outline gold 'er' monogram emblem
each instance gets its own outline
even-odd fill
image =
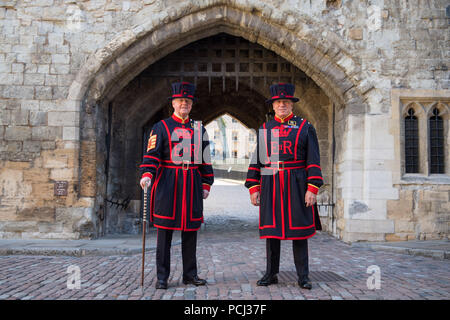
[[[292,120],[289,120],[288,123],[288,125],[296,126],[297,125],[296,121]]]

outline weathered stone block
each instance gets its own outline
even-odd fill
[[[36,90],[35,98],[37,99],[41,99],[45,100],[52,99],[53,95],[53,88],[48,86],[36,86],[35,90]]]
[[[78,125],[79,121],[79,113],[75,112],[67,112],[49,111],[48,114],[48,125],[51,126],[69,126],[73,127]]]
[[[52,169],[50,173],[50,179],[55,180],[64,180],[62,181],[72,180],[74,177],[74,169]]]
[[[380,234],[385,233],[395,233],[394,224],[394,220],[359,220],[347,219],[345,227],[346,232],[367,233],[376,233]]]
[[[45,126],[47,123],[47,114],[46,112],[38,111],[30,111],[29,120],[31,126]]]
[[[20,126],[11,126],[6,128],[5,135],[5,140],[27,140],[31,139],[31,133],[32,131],[30,127]]]
[[[441,192],[439,191],[425,190],[424,193],[424,200],[439,201],[443,201],[448,202],[449,200],[449,193],[446,191]]]
[[[353,28],[349,30],[348,35],[350,39],[357,40],[362,40],[363,38],[363,29],[361,28]]]
[[[68,166],[68,155],[61,151],[56,150],[52,152],[47,152],[47,151],[42,153],[43,163],[43,167],[46,168],[57,169],[57,168],[61,169],[69,167]]]
[[[36,73],[37,74],[30,74],[26,73],[24,77],[24,85],[29,85],[33,86],[40,85],[44,85],[45,77],[45,75]]]
[[[16,99],[33,99],[34,97],[34,87],[30,86],[22,86],[18,85],[16,86],[8,86],[3,89],[3,95],[5,98]]]
[[[17,213],[17,220],[20,221],[28,221],[51,222],[55,222],[55,208],[29,208],[31,209],[26,209],[22,210]]]
[[[79,127],[64,127],[63,130],[63,140],[79,141],[79,135],[80,131]]]
[[[397,219],[396,221],[395,219],[395,232],[398,233],[414,233],[415,226],[415,222],[408,220],[410,221],[401,220]]]
[[[11,123],[11,111],[9,110],[4,110],[0,109],[0,125],[10,125]]]
[[[23,151],[26,152],[33,153],[37,153],[41,151],[41,142],[39,141],[24,141],[23,144]]]
[[[62,128],[60,127],[54,127],[48,126],[50,127],[43,126],[39,126],[41,127],[32,127],[31,132],[32,130],[32,140],[38,140],[42,141],[49,140],[53,141],[57,139],[61,139],[62,137]]]
[[[20,110],[12,110],[11,113],[11,117],[10,124],[14,126],[26,126],[30,123],[28,123],[29,117],[29,112],[25,110],[26,111]]]
[[[37,222],[33,221],[10,221],[6,222],[0,222],[0,231],[5,232],[22,232],[31,231],[35,230],[37,226]]]

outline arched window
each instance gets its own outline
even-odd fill
[[[439,110],[435,107],[432,112],[432,115],[429,119],[429,128],[430,132],[429,136],[430,166],[430,173],[445,173],[444,166],[444,136],[443,119],[439,115]]]
[[[406,173],[419,173],[419,155],[418,132],[418,120],[414,113],[414,109],[410,108],[407,113],[407,115],[404,120],[405,130],[405,167]]]

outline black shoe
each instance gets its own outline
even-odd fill
[[[298,283],[301,288],[311,290],[312,288],[312,284],[309,278],[307,277],[308,276],[304,277],[300,280],[298,280]]]
[[[167,289],[168,285],[167,286],[167,281],[163,280],[157,280],[156,284],[155,288],[156,286],[156,289]]]
[[[194,284],[196,286],[202,286],[206,284],[207,283],[206,280],[202,279],[197,276],[193,276],[195,277],[189,279],[183,278],[183,282],[185,285],[190,284]]]
[[[258,280],[256,284],[259,286],[267,286],[273,284],[277,284],[278,282],[278,280],[277,275],[267,274],[266,274],[259,280]]]

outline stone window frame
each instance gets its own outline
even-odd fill
[[[443,184],[450,184],[450,158],[448,155],[450,152],[450,90],[419,90],[393,89],[391,93],[392,115],[391,131],[394,133],[395,147],[395,159],[393,177],[394,184],[422,183]],[[429,168],[430,162],[429,137],[429,119],[435,106],[440,111],[439,115],[444,119],[444,139],[445,173],[437,174],[431,174]],[[410,108],[413,108],[418,121],[419,141],[419,173],[405,173],[405,139],[404,120]]]
[[[421,127],[420,125],[421,111],[417,112],[417,109],[422,110],[423,108],[415,106],[415,102],[413,102],[404,107],[402,114],[403,121],[402,122],[403,129],[402,127],[403,132],[401,142],[403,150],[402,149],[403,155],[402,161],[404,162],[402,166],[403,171],[406,175],[407,168],[408,168],[406,151],[407,147],[406,130],[406,119],[410,118],[410,111],[413,110],[413,116],[417,125],[417,136],[413,137],[417,140],[417,158],[413,161],[417,160],[417,172],[409,172],[412,173],[420,173],[420,170],[422,162],[420,158],[421,156],[420,143],[421,139],[420,135],[421,133],[420,129]]]
[[[427,141],[429,149],[428,148],[429,155],[429,171],[431,172],[432,168],[430,168],[432,166],[431,161],[432,163],[431,156],[432,155],[431,148],[431,142],[432,138],[431,134],[430,119],[435,116],[434,111],[436,108],[438,111],[437,116],[443,120],[443,143],[444,169],[444,173],[448,172],[448,164],[445,163],[448,157],[449,152],[448,143],[446,136],[446,132],[448,134],[448,129],[449,131],[448,124],[446,127],[446,121],[449,117],[448,106],[438,102],[431,105],[427,113],[428,135],[428,139]]]

